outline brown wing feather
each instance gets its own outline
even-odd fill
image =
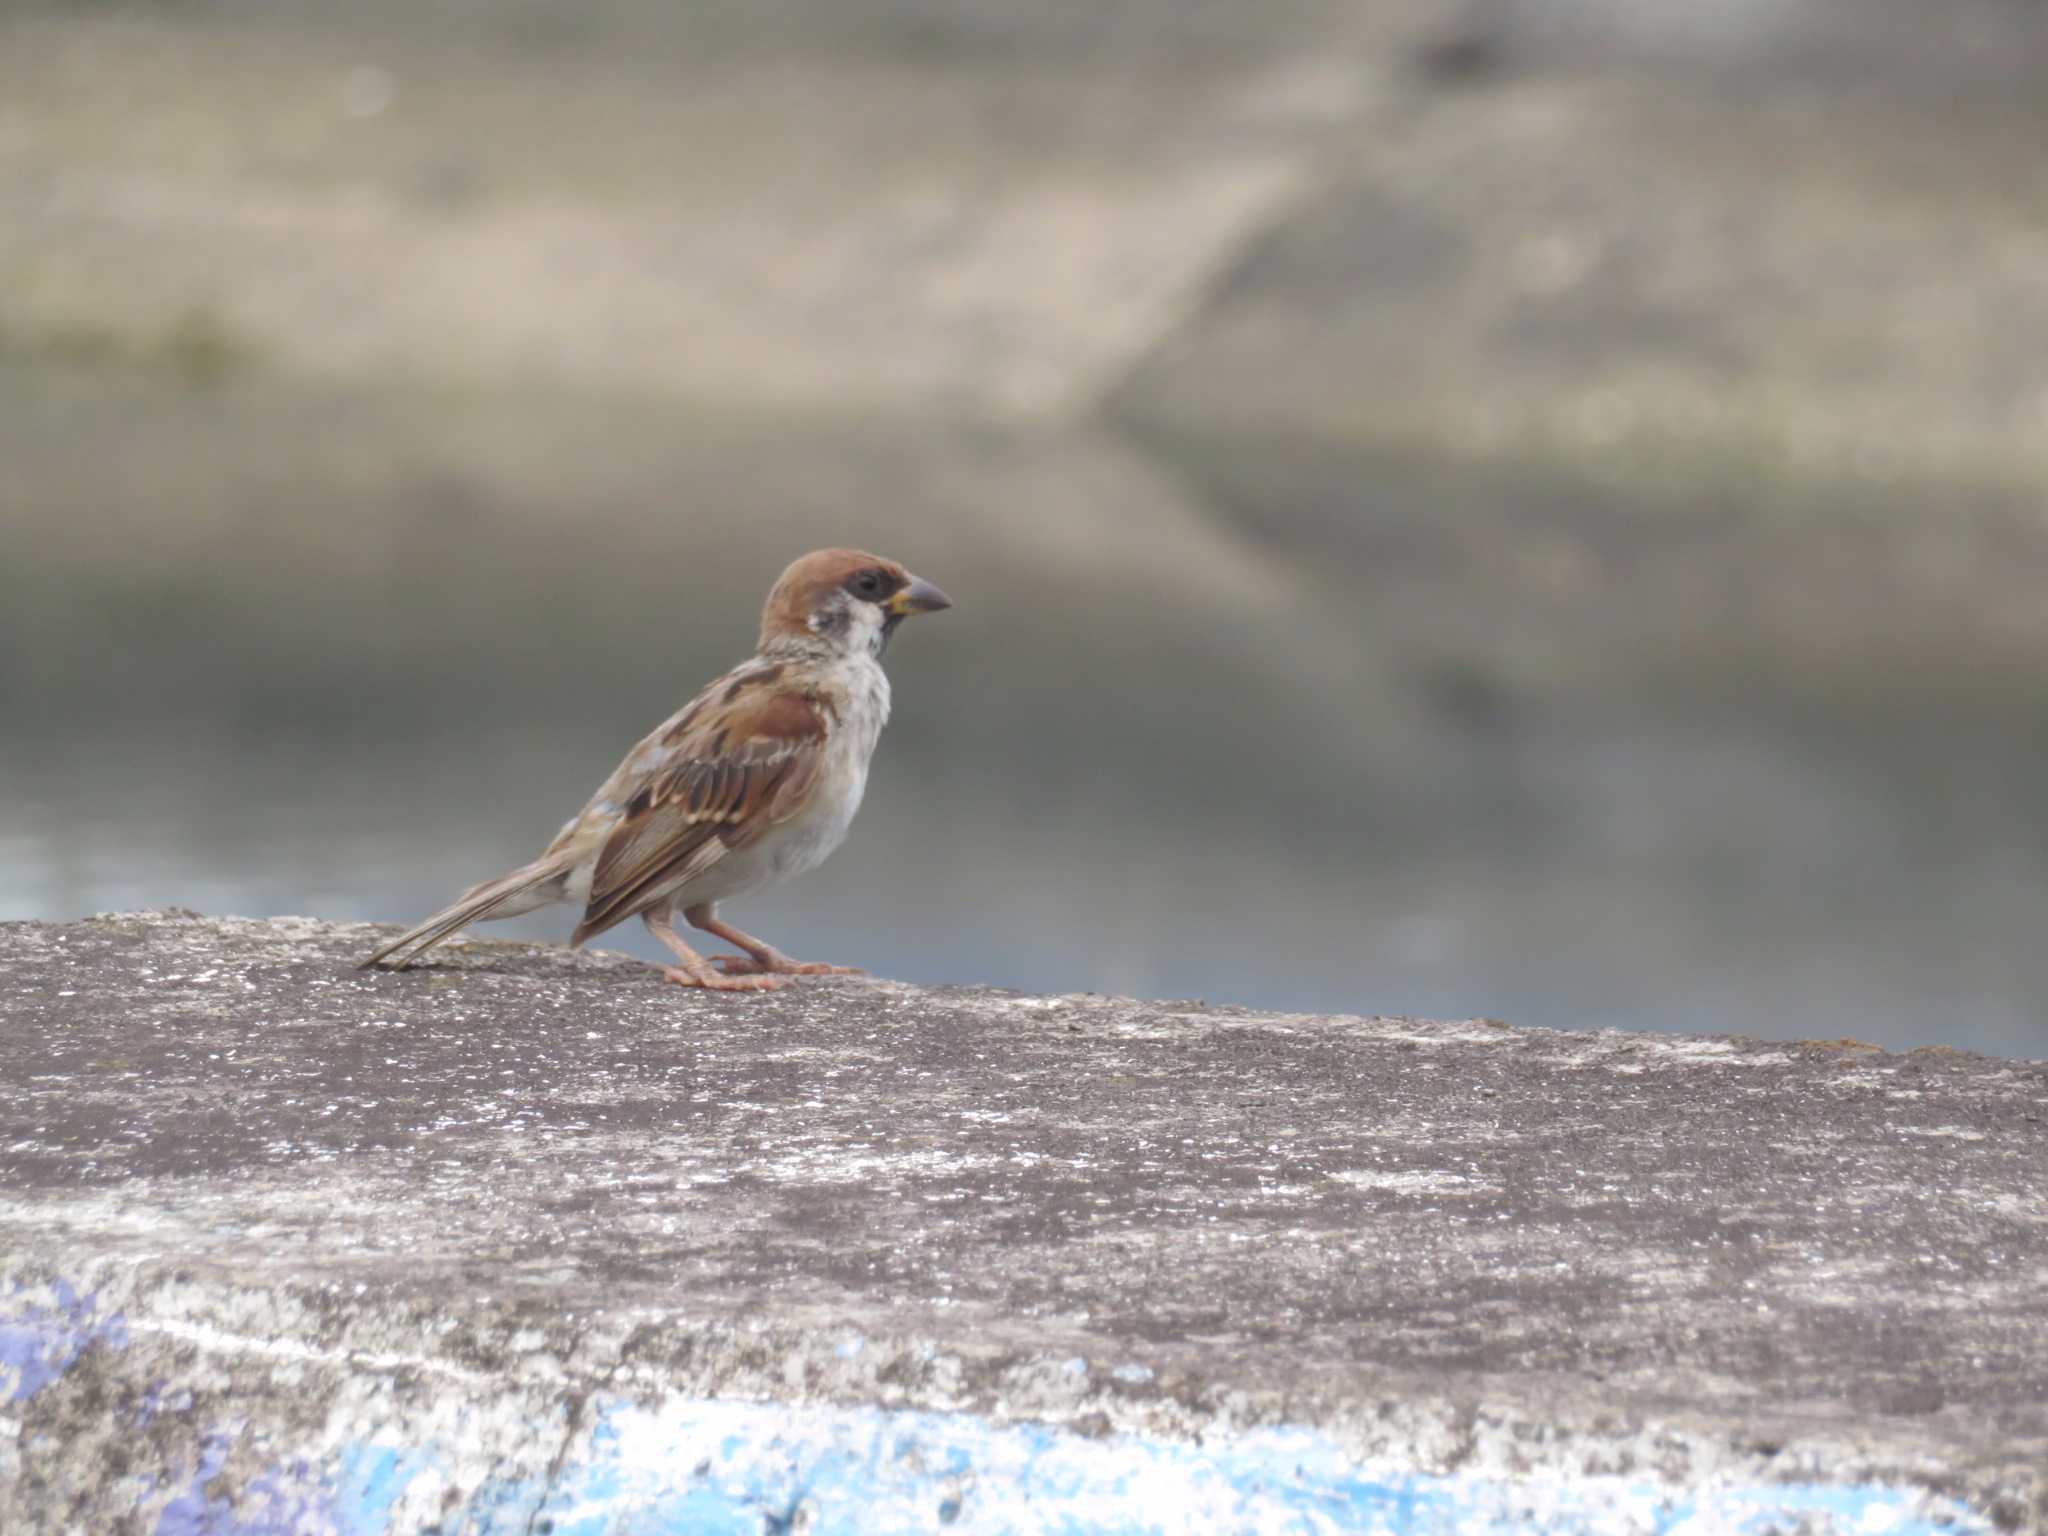
[[[815,786],[829,725],[828,713],[816,697],[774,688],[775,669],[737,676],[716,703],[685,717],[670,759],[632,796],[598,856],[584,915],[571,938],[578,944],[642,910],[668,891],[709,869],[731,849],[748,845],[772,826],[800,812]]]

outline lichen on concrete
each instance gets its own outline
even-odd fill
[[[0,1458],[0,1529],[515,1529],[628,1495],[670,1512],[772,1508],[782,1477],[819,1531],[857,1487],[905,1501],[902,1528],[1004,1529],[1005,1492],[1096,1489],[1104,1446],[1212,1517],[1278,1530],[1312,1497],[1339,1522],[1405,1498],[1412,1530],[1504,1528],[1543,1489],[1557,1530],[1761,1529],[1794,1509],[1815,1530],[2048,1524],[2048,1065],[1858,1046],[1525,1031],[1494,1023],[1293,1016],[1178,1004],[831,979],[756,998],[689,994],[623,955],[471,942],[408,974],[357,973],[372,927],[160,913],[0,927]],[[619,1458],[665,1434],[748,1447],[699,1474]],[[915,1477],[875,1447],[913,1446]]]

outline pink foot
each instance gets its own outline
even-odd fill
[[[746,977],[836,974],[856,975],[865,973],[861,968],[814,962],[800,962],[772,952],[765,961],[751,956],[721,955],[711,957],[711,961],[728,977]]]
[[[662,970],[665,979],[681,986],[731,992],[758,991],[772,991],[788,984],[787,978],[768,975],[722,975],[709,969],[687,969],[679,967],[669,967]]]

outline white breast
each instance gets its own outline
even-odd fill
[[[885,674],[870,656],[849,656],[823,681],[845,701],[812,800],[801,815],[773,829],[755,843],[727,854],[683,893],[691,901],[732,899],[817,867],[843,843],[863,799],[870,760],[890,710],[890,688]]]

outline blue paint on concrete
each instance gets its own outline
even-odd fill
[[[122,1316],[98,1317],[95,1294],[83,1293],[62,1280],[47,1288],[14,1287],[0,1314],[0,1401],[21,1402],[39,1393],[69,1369],[90,1344],[100,1342],[117,1349],[127,1345],[127,1330]]]
[[[1360,1465],[1333,1439],[1309,1429],[1266,1429],[1195,1444],[1132,1436],[1089,1437],[1034,1423],[1004,1423],[973,1415],[689,1399],[653,1405],[601,1395],[551,1476],[509,1477],[477,1464],[477,1449],[458,1443],[408,1444],[397,1434],[328,1451],[270,1443],[237,1421],[203,1437],[196,1464],[161,1479],[138,1478],[138,1508],[157,1536],[384,1536],[417,1529],[429,1513],[442,1531],[472,1536],[551,1530],[554,1536],[907,1536],[1125,1536],[1214,1531],[1276,1536],[1368,1531],[1378,1536],[1608,1536],[1763,1535],[1793,1528],[1817,1536],[1933,1536],[1991,1529],[1906,1489],[1865,1485],[1754,1485],[1682,1492],[1633,1479],[1434,1476]],[[19,1403],[56,1382],[94,1342],[126,1346],[121,1316],[98,1317],[93,1295],[57,1285],[0,1299],[0,1394]],[[150,1391],[137,1413],[145,1421],[168,1407],[190,1412],[191,1397]]]
[[[341,1455],[331,1503],[343,1536],[381,1536],[391,1528],[391,1512],[413,1479],[432,1465],[433,1458],[420,1452],[382,1445],[349,1445]]]
[[[1000,1424],[969,1416],[694,1401],[647,1409],[621,1401],[601,1403],[584,1453],[570,1457],[538,1501],[536,1526],[550,1520],[559,1536],[731,1536],[802,1529],[814,1536],[875,1536],[938,1531],[1134,1536],[1186,1531],[1275,1533],[1378,1532],[1393,1536],[1497,1536],[1534,1531],[1586,1536],[1618,1530],[1677,1536],[1689,1529],[1745,1536],[1784,1530],[1926,1536],[1959,1529],[1922,1516],[1917,1495],[1886,1487],[1759,1486],[1681,1495],[1651,1483],[1616,1479],[1515,1479],[1414,1475],[1362,1469],[1328,1438],[1307,1430],[1264,1430],[1202,1447],[1130,1437],[1092,1439],[1033,1424]]]
[[[232,1491],[225,1485],[215,1486],[234,1446],[232,1436],[219,1432],[202,1439],[199,1459],[185,1483],[160,1505],[153,1536],[296,1536],[318,1518],[319,1510],[287,1476],[266,1475]]]
[[[293,1536],[326,1529],[327,1507],[317,1493],[318,1469],[300,1457],[241,1482],[220,1480],[235,1446],[233,1434],[217,1433],[203,1438],[198,1462],[182,1485],[159,1505],[153,1536]]]
[[[394,1529],[395,1508],[408,1483],[430,1464],[430,1458],[417,1452],[374,1444],[347,1446],[331,1466],[303,1457],[286,1457],[252,1475],[239,1473],[223,1478],[241,1435],[224,1431],[203,1438],[197,1463],[168,1497],[159,1499],[161,1485],[152,1479],[142,1501],[158,1508],[152,1536],[383,1536]],[[242,1460],[261,1460],[261,1447],[242,1446]],[[525,1509],[502,1529],[520,1529],[533,1501]],[[485,1509],[487,1499],[471,1501]]]
[[[203,1438],[197,1463],[168,1497],[156,1502],[162,1485],[152,1478],[143,1502],[158,1508],[153,1536],[363,1536],[340,1517],[331,1478],[319,1463],[304,1457],[288,1457],[251,1475],[236,1475],[229,1466],[241,1434],[221,1431]],[[245,1459],[260,1459],[260,1449],[243,1447]],[[389,1519],[380,1519],[373,1529],[379,1535],[389,1529]],[[380,1512],[388,1516],[388,1501]]]

